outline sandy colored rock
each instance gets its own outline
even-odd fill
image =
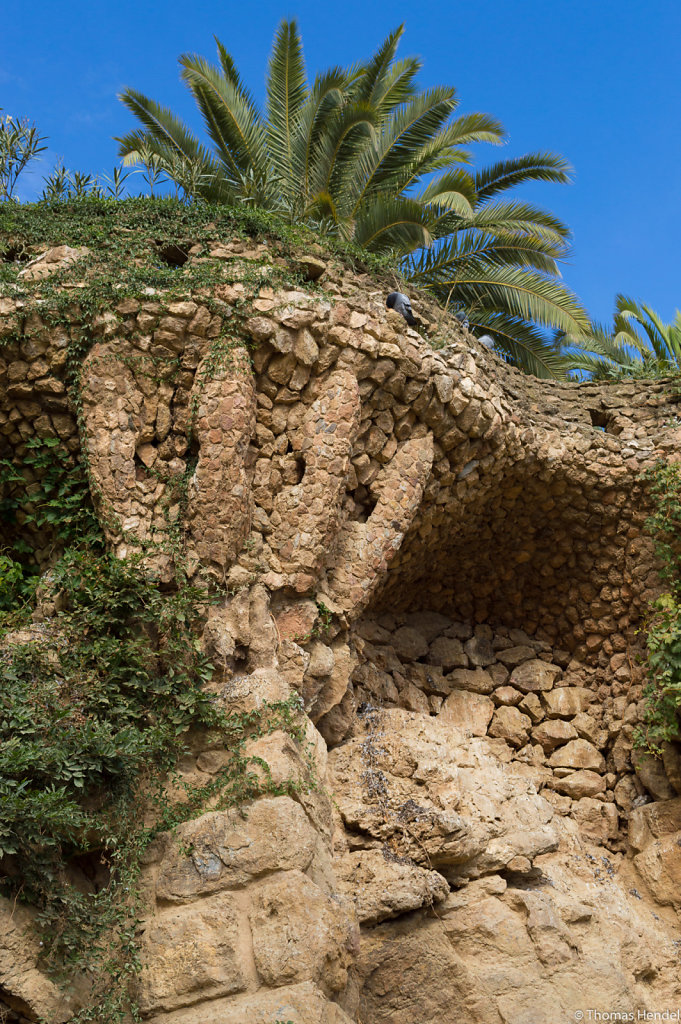
[[[549,765],[553,767],[564,767],[578,769],[586,769],[602,773],[605,767],[605,762],[601,753],[588,741],[581,739],[574,739],[554,751],[549,760]]]
[[[440,719],[450,722],[467,733],[476,736],[484,736],[494,713],[494,705],[491,699],[479,693],[460,690],[454,690],[446,699],[439,714]]]
[[[496,655],[490,641],[486,638],[474,636],[464,644],[464,650],[471,664],[477,667],[485,667],[493,663],[496,659]]]
[[[526,661],[514,668],[510,677],[510,684],[524,693],[538,693],[552,690],[556,677],[561,672],[558,667],[539,660],[535,659],[530,661]]]
[[[142,947],[142,968],[138,996],[141,1010],[146,1014],[171,1010],[196,1001],[197,997],[211,999],[245,990],[249,979],[247,973],[248,951],[247,934],[244,930],[245,921],[233,896],[222,895],[218,898],[188,907],[170,909],[153,918],[145,929]]]
[[[500,705],[509,706],[515,706],[521,702],[523,696],[521,692],[510,686],[500,686],[495,689],[492,696],[495,703]]]
[[[449,673],[445,678],[447,684],[449,689],[464,690],[475,693],[489,695],[493,692],[494,686],[492,678],[488,672],[480,668],[470,670],[465,669],[456,669]]]
[[[519,711],[517,707],[503,706],[496,710],[489,726],[489,735],[503,739],[515,747],[522,747],[528,740],[528,734],[531,724],[530,718]]]
[[[445,672],[455,668],[466,668],[468,664],[468,658],[464,651],[462,641],[442,636],[430,644],[427,659],[430,664],[441,666]]]
[[[542,702],[549,718],[571,718],[586,709],[593,699],[593,692],[583,687],[568,686],[566,687],[558,687],[547,693],[542,694]]]
[[[614,804],[594,799],[585,796],[573,802],[571,813],[578,823],[580,831],[586,838],[597,843],[605,843],[616,838],[618,834],[618,817],[617,810]]]
[[[577,738],[577,732],[571,724],[560,719],[549,719],[532,729],[532,736],[533,740],[541,744],[544,750],[548,753],[570,740]]]
[[[681,831],[654,840],[647,845],[644,850],[635,857],[635,865],[657,902],[663,905],[671,905],[677,910],[681,909]]]
[[[277,986],[313,980],[328,996],[344,989],[357,937],[350,918],[341,906],[299,871],[288,871],[265,881],[254,896],[250,919],[253,936],[253,954],[258,974],[267,985]]]
[[[398,917],[404,913],[441,902],[449,896],[449,885],[439,873],[419,867],[415,864],[392,857],[388,848],[384,846],[383,850],[370,850],[347,853],[336,865],[339,887],[348,902],[354,904],[358,920],[363,924],[373,924],[389,918]]]
[[[151,293],[87,315],[94,344],[83,364],[83,436],[79,439],[66,376],[66,354],[81,339],[77,292],[58,325],[39,301],[0,297],[0,434],[3,458],[33,437],[58,435],[70,451],[87,448],[96,505],[115,553],[148,550],[147,565],[170,583],[178,543],[191,575],[209,571],[228,592],[210,610],[202,641],[216,673],[210,685],[227,711],[256,709],[280,699],[304,703],[298,740],[277,732],[248,739],[247,754],[265,758],[274,784],[295,794],[256,801],[246,818],[213,810],[157,844],[145,863],[147,996],[154,1020],[174,1024],[235,1023],[366,1024],[556,1024],[592,1007],[657,1009],[679,1003],[676,906],[679,827],[673,803],[681,774],[675,745],[661,764],[632,775],[631,750],[641,707],[640,626],[660,584],[646,531],[645,467],[679,452],[676,400],[666,381],[548,382],[522,376],[421,296],[413,296],[426,331],[443,331],[437,350],[386,308],[384,287],[326,259],[321,291],[253,284],[253,270],[292,263],[276,242],[222,238],[191,254],[216,263],[211,295]],[[39,1003],[44,978],[10,931],[0,952],[0,1017],[9,1001],[26,1018],[60,1019],[61,1006]],[[205,749],[194,736],[183,778],[215,778],[227,756],[213,737]],[[55,546],[44,536],[34,545],[41,572],[49,567]],[[226,365],[221,339],[244,329]],[[359,954],[351,906],[366,921]],[[40,626],[58,611],[45,600],[36,610]],[[618,812],[631,817],[631,851]],[[434,917],[427,905],[452,887]],[[267,778],[263,764],[250,764],[256,778]]]
[[[513,668],[524,662],[535,659],[535,653],[534,649],[525,645],[518,645],[498,651],[496,656],[499,661],[509,668]]]
[[[261,989],[257,992],[228,999],[218,999],[169,1014],[162,1014],[151,1018],[151,1024],[270,1024],[274,1021],[295,1020],[296,1024],[353,1024],[352,1018],[348,1017],[337,1003],[328,1000],[318,986],[311,982],[303,982],[298,984],[271,989]]]
[[[681,832],[681,797],[666,801],[658,801],[634,808],[630,812],[628,822],[628,832],[629,844],[633,850],[639,852],[645,849],[647,845],[655,840],[676,832]]]
[[[603,776],[594,771],[586,770],[578,770],[562,778],[554,778],[551,784],[556,791],[564,794],[574,799],[579,799],[583,797],[594,797],[604,792],[606,787]]]
[[[238,810],[223,812],[211,812],[177,827],[177,838],[162,861],[157,888],[158,897],[170,902],[180,902],[225,889],[241,888],[252,878],[274,870],[306,869],[312,861],[318,838],[302,808],[288,797],[258,799],[248,810],[244,818]],[[191,850],[191,854],[183,854],[181,850]]]
[[[670,801],[676,796],[676,792],[669,780],[666,773],[663,761],[651,754],[636,749],[632,755],[632,762],[638,777],[646,789],[651,793],[655,800]]]

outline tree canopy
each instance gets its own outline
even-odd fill
[[[487,113],[456,115],[459,98],[451,85],[421,91],[416,81],[422,62],[413,56],[398,60],[397,49],[404,27],[390,33],[370,59],[348,68],[332,67],[309,83],[296,21],[282,21],[275,36],[266,79],[266,108],[262,112],[240,78],[234,60],[217,37],[218,65],[192,53],[180,56],[181,75],[198,106],[209,142],[203,144],[171,110],[130,88],[120,97],[142,126],[119,139],[123,161],[159,169],[175,181],[188,197],[223,203],[250,203],[274,211],[291,222],[305,222],[372,251],[394,254],[408,282],[430,290],[454,312],[465,311],[474,331],[490,333],[502,355],[540,376],[561,375],[565,366],[551,335],[553,329],[579,335],[589,324],[579,300],[560,282],[559,262],[569,254],[569,230],[555,216],[523,200],[503,198],[503,194],[529,181],[567,182],[570,166],[557,154],[539,152],[500,162],[479,171],[472,170],[471,144],[500,144],[505,136],[502,124]]]

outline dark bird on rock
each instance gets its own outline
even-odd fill
[[[454,318],[458,320],[465,329],[468,330],[470,326],[470,322],[468,316],[463,312],[458,312],[454,314]]]
[[[386,303],[387,307],[401,314],[410,327],[416,325],[417,321],[414,317],[410,301],[408,297],[402,293],[394,291],[390,293],[387,298]]]

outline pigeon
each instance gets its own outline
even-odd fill
[[[411,304],[409,298],[402,293],[394,291],[387,296],[386,304],[388,308],[392,309],[401,314],[409,326],[414,326],[417,322],[413,315]]]
[[[464,329],[468,330],[470,326],[470,322],[465,312],[458,312],[454,314],[454,318],[458,320],[464,328]]]
[[[493,338],[487,334],[483,334],[477,339],[480,343],[490,350],[494,348],[495,343]]]

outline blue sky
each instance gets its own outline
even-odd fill
[[[570,0],[486,0],[474,5],[346,0],[342,3],[263,1],[256,5],[209,0],[152,2],[120,0],[114,5],[90,0],[35,0],[30,4],[5,6],[0,41],[0,105],[6,113],[30,117],[49,138],[49,149],[35,175],[25,183],[23,198],[31,198],[58,156],[73,170],[109,173],[117,161],[115,137],[134,127],[133,120],[115,97],[124,86],[134,87],[171,107],[200,131],[199,118],[178,76],[177,55],[190,50],[214,59],[213,33],[220,36],[256,97],[263,98],[266,63],[276,27],[282,16],[299,19],[309,74],[333,64],[347,64],[371,54],[391,28],[404,21],[407,26],[400,52],[423,58],[422,85],[445,84],[457,86],[461,113],[480,109],[499,117],[509,133],[505,148],[477,147],[476,160],[480,165],[533,150],[555,150],[566,156],[576,170],[571,186],[535,185],[523,194],[557,213],[574,231],[574,254],[562,274],[596,318],[609,321],[618,290],[650,304],[668,321],[681,304],[681,73],[678,51],[681,34],[681,4],[672,0]]]

